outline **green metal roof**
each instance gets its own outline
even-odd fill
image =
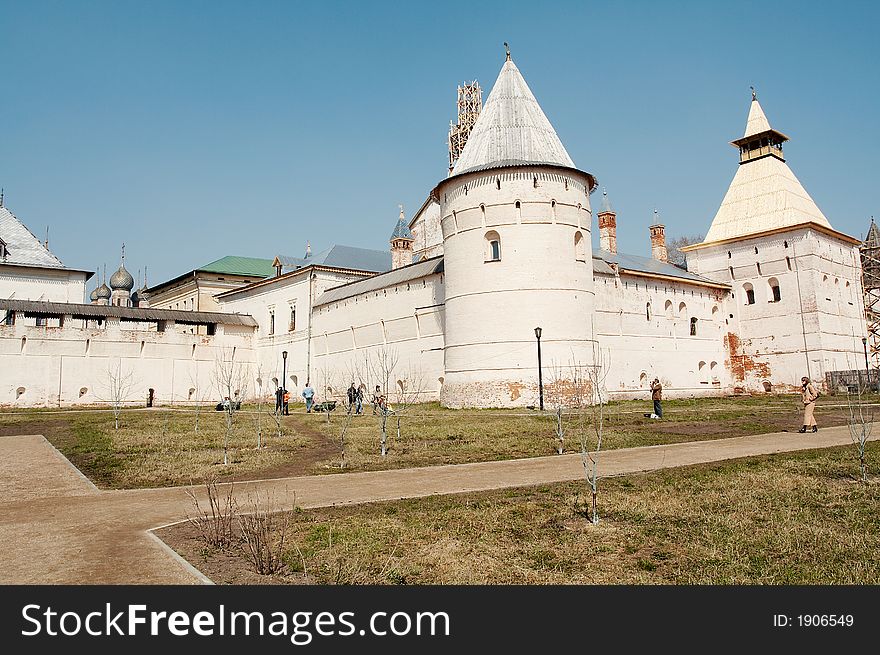
[[[200,267],[195,270],[202,271],[226,274],[245,275],[263,278],[269,277],[274,274],[274,270],[271,259],[256,258],[233,256],[227,256],[220,259]]]

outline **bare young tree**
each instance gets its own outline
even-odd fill
[[[214,376],[215,385],[223,398],[221,402],[225,420],[225,429],[223,446],[224,454],[224,466],[229,464],[228,451],[229,438],[232,434],[235,416],[239,410],[242,401],[246,395],[250,376],[248,366],[235,359],[236,349],[221,348],[215,357]]]
[[[243,512],[236,516],[243,544],[243,551],[256,573],[265,575],[280,572],[284,566],[285,546],[288,540],[291,512],[285,511],[277,511],[273,498],[267,490],[264,501],[258,492],[249,496]],[[294,547],[299,553],[305,568],[305,561],[299,547],[294,542]]]
[[[703,236],[698,234],[694,234],[672,238],[667,242],[668,254],[668,258],[669,262],[681,268],[687,268],[686,253],[681,250],[683,247],[694,244],[703,242]]]
[[[257,397],[256,400],[256,413],[254,418],[255,424],[255,429],[257,437],[257,449],[263,448],[262,419],[262,415],[264,400],[263,392],[264,382],[262,375],[262,367],[258,364],[256,374]]]
[[[421,367],[410,365],[395,384],[395,390],[391,397],[391,404],[386,403],[386,414],[393,415],[396,421],[396,435],[398,444],[401,438],[401,417],[412,412],[421,400],[425,385],[425,375]]]
[[[270,415],[270,417],[274,423],[277,436],[280,442],[283,435],[283,397],[280,407],[276,399],[275,409]],[[273,395],[277,400],[278,393],[281,388],[279,380],[276,373],[271,379],[273,390]]]
[[[186,493],[192,504],[195,516],[187,516],[189,523],[195,527],[206,546],[210,548],[225,549],[231,547],[234,542],[234,523],[237,512],[237,505],[233,495],[233,484],[228,485],[225,495],[221,495],[216,479],[211,479],[205,482],[208,509],[204,510],[193,488],[186,489]]]
[[[859,384],[855,392],[847,391],[847,406],[848,412],[847,423],[852,441],[855,447],[860,469],[861,480],[864,484],[868,484],[867,453],[867,443],[871,437],[874,419],[874,405],[869,403],[865,396],[869,389],[870,380],[865,385]]]
[[[358,389],[360,394],[364,395],[363,384],[363,379],[367,375],[368,367],[368,361],[366,357],[362,358],[354,357],[349,363],[346,369],[348,380]],[[342,423],[340,430],[340,450],[341,454],[340,467],[343,468],[347,465],[346,458],[346,436],[356,410],[356,405],[350,402],[346,402],[346,416]],[[345,400],[348,401],[347,394]]]
[[[544,396],[547,403],[554,410],[555,418],[555,436],[557,443],[556,453],[560,455],[564,453],[566,428],[564,421],[564,413],[566,409],[577,408],[578,404],[572,394],[573,390],[571,378],[566,368],[554,359],[548,368],[547,381],[544,385]]]
[[[380,399],[377,403],[377,410],[379,418],[380,432],[380,448],[381,456],[385,457],[387,453],[387,437],[388,405],[387,400],[390,383],[394,372],[399,362],[399,354],[395,348],[384,345],[374,351],[369,363],[372,375],[380,384]]]
[[[115,362],[108,363],[106,385],[110,403],[113,411],[115,425],[115,429],[119,430],[119,421],[124,404],[131,392],[134,384],[134,378],[132,370],[126,371],[123,370],[121,358]]]
[[[593,364],[572,363],[572,378],[579,397],[577,402],[581,407],[579,413],[581,418],[579,426],[581,449],[581,457],[587,481],[591,491],[591,521],[594,525],[599,523],[598,504],[599,459],[604,433],[604,425],[606,413],[607,395],[605,391],[605,383],[611,363],[609,350],[594,347]],[[595,448],[591,448],[594,442]]]
[[[190,400],[195,399],[195,433],[198,434],[200,422],[200,414],[206,397],[205,395],[206,391],[201,384],[197,365],[195,371],[190,373],[190,381],[191,385],[190,392]]]
[[[331,418],[330,403],[334,401],[338,404],[337,391],[337,382],[335,372],[326,362],[320,366],[316,370],[318,386],[317,390],[322,403],[324,403],[326,418],[328,425],[331,423]]]

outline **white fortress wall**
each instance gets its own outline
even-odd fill
[[[287,382],[286,387],[291,393],[293,402],[302,401],[301,390],[309,379],[309,367],[314,373],[314,349],[315,330],[312,324],[312,343],[310,349],[310,306],[328,289],[350,281],[364,278],[366,274],[319,267],[313,267],[287,274],[279,278],[270,278],[218,299],[223,311],[250,315],[259,323],[254,335],[255,362],[253,368],[253,388],[259,388],[258,378],[263,380],[263,394],[270,397],[282,379],[284,366],[282,352],[288,352],[286,366]]]
[[[702,395],[719,395],[730,391],[730,374],[723,344],[729,321],[725,290],[668,280],[655,279],[623,273],[619,276],[595,275],[596,293],[596,331],[600,346],[611,358],[605,386],[612,398],[645,398],[654,377],[659,377],[664,389],[664,397],[688,397]],[[696,335],[691,335],[691,324],[694,317]]]
[[[440,272],[402,281],[316,306],[314,315],[313,346],[314,353],[312,381],[319,399],[327,395],[326,387],[331,387],[330,395],[340,399],[351,382],[366,385],[369,398],[378,383],[393,401],[402,387],[408,395],[411,391],[419,401],[438,401],[444,380],[444,275]],[[378,359],[384,353],[396,362],[389,379],[388,388],[375,370]],[[407,273],[405,267],[383,277],[401,279]]]
[[[734,387],[746,390],[766,390],[768,382],[774,391],[797,390],[804,374],[822,383],[827,371],[860,369],[865,365],[861,337],[866,335],[858,250],[852,244],[816,229],[802,227],[708,246],[688,253],[689,270],[732,285],[732,306],[736,324],[728,341]]]
[[[109,317],[100,328],[91,321],[67,320],[62,327],[39,327],[20,319],[12,326],[0,325],[0,406],[64,406],[110,402],[112,395],[110,388],[110,371],[120,370],[123,377],[131,377],[125,403],[143,406],[152,387],[155,404],[195,403],[201,397],[205,403],[215,404],[222,395],[214,384],[216,359],[230,356],[235,348],[234,360],[248,366],[253,361],[251,327],[217,325],[214,336],[188,334],[182,331],[188,326],[169,324],[163,333],[143,328],[148,324],[129,324]]]

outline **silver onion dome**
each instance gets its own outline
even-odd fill
[[[135,282],[131,274],[125,269],[124,265],[121,265],[117,271],[110,276],[110,287],[114,290],[121,290],[130,291],[133,289]]]

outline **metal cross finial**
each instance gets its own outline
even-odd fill
[[[404,208],[402,204],[399,204],[400,216],[401,220],[405,218]]]
[[[754,86],[750,86],[750,87],[752,94],[752,100],[755,101],[757,100],[757,95]]]
[[[511,59],[509,46],[507,42],[504,42],[503,44],[505,48],[506,52],[506,60],[510,60]]]
[[[125,249],[125,245],[123,241],[121,249],[121,262],[124,266]]]
[[[4,207],[3,206],[4,198],[4,189],[0,188],[0,208]]]

